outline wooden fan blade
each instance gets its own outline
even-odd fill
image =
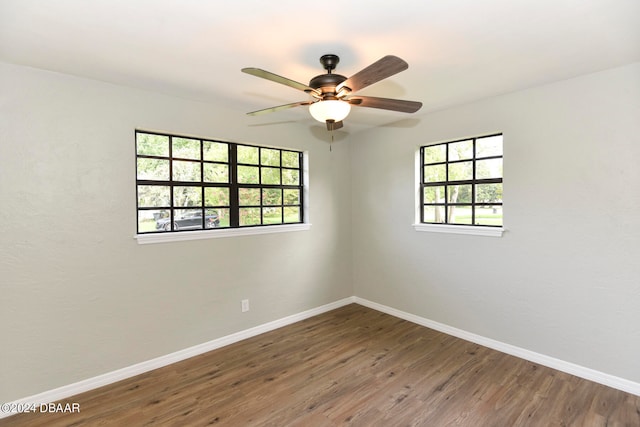
[[[422,106],[422,102],[395,99],[364,96],[356,96],[348,99],[347,101],[352,105],[363,107],[375,108],[409,113],[413,113],[419,110]]]
[[[240,71],[258,77],[262,78],[294,88],[308,93],[313,92],[321,96],[321,93],[305,84],[277,75],[268,71],[257,68],[244,68]]]
[[[247,115],[259,115],[283,110],[299,106],[309,105],[313,102],[307,101],[299,101],[301,102],[296,102],[268,108],[247,113]]]
[[[343,126],[343,122],[341,121],[336,122],[333,120],[327,120],[326,122],[327,130],[330,131],[336,130],[342,128]]]
[[[336,87],[336,94],[344,87],[348,87],[353,92],[357,91],[377,82],[407,69],[409,65],[404,60],[392,55],[387,55],[379,60],[360,71],[343,82]]]

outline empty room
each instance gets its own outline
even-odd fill
[[[375,1],[240,1],[220,3],[189,0],[4,0],[0,2],[0,321],[3,333],[0,354],[0,426],[176,425],[284,426],[640,426],[640,1],[628,0],[387,2]]]

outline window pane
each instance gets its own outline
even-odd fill
[[[248,184],[259,184],[259,171],[258,167],[248,166],[237,166],[238,176],[238,182]]]
[[[263,220],[263,224],[278,224],[282,223],[282,207],[269,207],[262,209]]]
[[[164,180],[168,181],[170,179],[169,174],[169,160],[154,159],[146,158],[137,158],[137,179],[142,180]]]
[[[497,159],[479,160],[476,163],[476,179],[495,178],[501,178],[503,173],[502,169],[503,165],[502,158]]]
[[[284,204],[287,205],[296,205],[300,204],[300,199],[299,195],[300,191],[296,189],[284,189]]]
[[[143,185],[138,185],[137,189],[138,191],[138,207],[168,207],[171,205],[170,192],[170,186],[165,186]]]
[[[200,229],[204,228],[203,227],[202,209],[179,209],[174,211],[174,222],[173,224],[174,230]]]
[[[239,211],[239,226],[254,225],[260,225],[261,208],[240,208]]]
[[[216,227],[229,227],[230,225],[230,209],[228,208],[218,208],[214,210],[216,211],[218,215],[219,223]]]
[[[449,209],[448,213],[449,215],[448,219],[448,223],[455,224],[472,224],[472,210],[471,206],[449,206],[448,209]]]
[[[285,207],[284,210],[284,222],[287,223],[292,223],[301,222],[302,220],[300,216],[300,208],[298,207]]]
[[[239,206],[260,206],[260,189],[256,188],[239,188],[238,192],[239,200]]]
[[[498,183],[494,184],[480,184],[476,185],[476,203],[495,203],[502,202],[502,183]]]
[[[201,206],[202,204],[201,195],[202,197],[202,188],[193,186],[177,186],[173,188],[174,192],[174,206],[181,207],[190,207]]]
[[[141,133],[137,133],[136,143],[137,155],[147,155],[169,157],[169,137],[167,136],[149,134]]]
[[[182,158],[200,160],[200,141],[198,140],[182,138],[174,137],[172,140],[172,158]]]
[[[282,176],[283,180],[282,184],[285,185],[300,185],[299,172],[298,170],[288,169],[282,169]]]
[[[424,187],[424,203],[443,203],[445,194],[444,186],[434,186],[430,187]]]
[[[471,203],[472,196],[471,192],[472,186],[470,185],[453,185],[448,187],[447,194],[449,199],[448,202],[451,203]]]
[[[282,189],[262,189],[262,205],[282,205]]]
[[[295,168],[299,168],[299,154],[295,152],[286,151],[282,151],[282,166]]]
[[[443,223],[445,218],[444,217],[444,206],[424,206],[423,208],[424,222],[435,223]]]
[[[171,231],[172,227],[171,219],[169,210],[162,210],[158,212],[157,216],[154,211],[155,225],[156,231]]]
[[[503,221],[502,206],[476,206],[475,211],[476,218],[475,219],[475,224],[480,225],[502,226]]]
[[[199,162],[185,161],[177,161],[173,160],[173,181],[200,181],[201,177],[201,166]]]
[[[224,164],[220,164],[204,163],[204,182],[221,183],[229,183],[229,169],[228,165]]]
[[[440,145],[437,145],[424,147],[424,164],[442,162],[446,161],[446,147],[445,143]]]
[[[203,141],[203,159],[206,160],[211,161],[228,162],[228,144],[210,141]]]
[[[263,148],[260,150],[261,154],[261,164],[267,166],[280,166],[280,150],[274,149],[269,149]]]
[[[168,222],[169,212],[168,210],[138,210],[138,232],[142,233],[160,231],[167,231],[163,225]]]
[[[492,156],[501,156],[503,153],[503,139],[502,135],[482,138],[476,139],[476,158]]]
[[[229,188],[223,187],[207,187],[204,189],[205,193],[205,206],[230,206],[229,197]]]
[[[473,140],[467,140],[449,144],[449,161],[472,159],[473,157]]]
[[[254,164],[258,164],[258,147],[252,147],[248,146],[238,145],[237,148],[237,158],[239,163]]]
[[[446,180],[446,165],[435,165],[431,166],[424,166],[424,183],[433,182],[441,182]]]
[[[449,164],[449,181],[470,180],[473,178],[473,160],[468,162],[454,163]]]
[[[217,209],[206,209],[205,212],[204,228],[207,229],[215,228],[219,226],[220,222],[219,214]]]
[[[280,183],[280,168],[261,167],[262,180],[262,184],[279,185]]]

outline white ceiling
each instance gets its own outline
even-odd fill
[[[358,92],[362,94],[421,101],[425,112],[609,68],[640,61],[640,0],[456,0],[404,1],[352,0],[348,1],[264,0],[209,1],[199,0],[0,0],[0,60],[209,102],[223,103],[241,113],[307,99],[302,92],[239,72],[242,67],[259,67],[306,84],[313,76],[324,73],[318,59],[324,53],[338,54],[341,60],[336,71],[348,77],[388,53],[407,60],[410,69]],[[408,118],[401,113],[355,107],[345,123],[354,127],[369,127]],[[304,107],[251,118],[259,124],[286,120],[313,123]]]

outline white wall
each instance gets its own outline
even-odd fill
[[[141,362],[315,307],[352,295],[349,225],[350,221],[349,144],[337,144],[330,153],[327,143],[314,137],[315,129],[294,123],[253,127],[243,112],[53,73],[0,63],[0,322],[3,332],[0,356],[0,401],[5,402],[45,391]],[[311,231],[148,245],[138,245],[134,237],[136,229],[134,128],[182,133],[310,151]],[[251,312],[240,313],[240,301],[245,297],[251,300]]]
[[[0,63],[0,322],[3,332],[0,356],[0,401],[11,401],[121,368],[349,296],[354,295],[464,330],[640,383],[640,248],[640,63],[418,117],[342,139],[330,153],[316,128],[296,123],[252,127],[243,112],[58,74]],[[308,150],[311,158],[311,231],[140,246],[135,242],[134,128],[140,128]],[[505,236],[498,238],[414,232],[414,153],[421,144],[499,131],[505,134]],[[240,314],[240,299],[251,298],[251,312]]]
[[[418,122],[408,121],[357,135],[351,142],[354,285],[357,296],[470,332],[640,383],[640,104],[640,63],[626,66],[422,116]],[[507,231],[502,238],[418,232],[411,227],[414,220],[414,154],[420,145],[495,132],[504,132],[504,223]]]

